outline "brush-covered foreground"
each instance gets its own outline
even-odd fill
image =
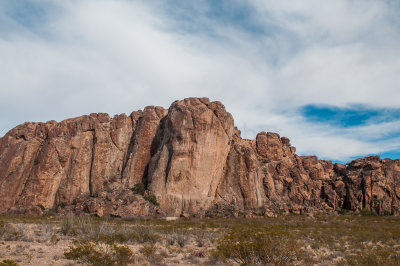
[[[181,219],[172,221],[158,220],[140,220],[102,219],[94,217],[40,217],[0,216],[0,265],[74,265],[78,264],[99,265],[263,265],[394,265],[400,265],[400,218],[391,216],[363,216],[338,215],[334,216],[285,216],[274,218],[252,219],[203,219],[199,220]]]

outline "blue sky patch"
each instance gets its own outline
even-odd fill
[[[332,160],[333,163],[347,164],[354,160],[359,158],[363,158],[367,156],[373,156],[378,155],[382,158],[380,159],[399,159],[400,157],[400,151],[396,150],[392,151],[389,151],[381,153],[375,154],[364,154],[359,156],[355,156],[348,159],[344,161],[338,160]]]
[[[60,15],[60,9],[56,5],[49,2],[43,3],[36,1],[30,1],[23,0],[19,1],[8,1],[0,2],[0,33],[4,36],[8,33],[12,33],[19,30],[17,28],[22,28],[34,34],[48,37],[43,26],[47,24],[53,17]],[[4,15],[2,18],[2,12]]]
[[[326,105],[307,105],[300,108],[301,115],[306,118],[307,121],[314,123],[323,123],[338,127],[349,127],[360,126],[372,123],[379,123],[400,120],[400,109],[376,108],[372,108],[365,106],[359,106],[359,105],[343,108]]]
[[[164,11],[168,16],[177,21],[179,29],[175,28],[173,30],[181,30],[185,32],[192,33],[202,32],[212,34],[216,25],[231,26],[249,34],[258,35],[270,34],[270,33],[278,30],[276,26],[271,25],[271,28],[266,28],[264,24],[259,23],[254,19],[256,10],[252,6],[245,3],[242,3],[230,1],[221,1],[205,0],[196,2],[196,4],[186,1],[167,1],[163,2]]]
[[[396,159],[400,158],[400,151],[398,150],[394,150],[396,151],[390,151],[378,154],[384,159],[385,158]]]

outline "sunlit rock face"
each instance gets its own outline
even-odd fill
[[[162,209],[173,215],[179,215],[183,212],[197,213],[209,208],[215,199],[217,186],[221,182],[234,130],[233,119],[221,103],[217,102],[210,103],[208,99],[199,99],[191,98],[176,102],[172,104],[162,125],[157,141],[159,146],[150,164],[148,178],[149,190],[159,198]]]
[[[0,213],[24,212],[39,204],[48,209],[54,208],[59,214],[74,213],[93,213],[100,216],[145,217],[158,215],[179,216],[238,216],[275,215],[285,213],[334,213],[344,208],[351,210],[372,209],[381,214],[398,214],[400,210],[400,160],[381,159],[377,156],[358,159],[346,165],[334,164],[329,161],[318,160],[316,156],[297,156],[288,138],[269,132],[260,132],[254,140],[242,139],[231,115],[220,102],[211,102],[206,98],[189,98],[173,102],[168,110],[161,107],[149,106],[128,116],[124,114],[111,117],[102,113],[65,120],[61,122],[27,123],[17,126],[0,139]],[[139,194],[136,189],[137,184],[144,184],[145,191]],[[158,202],[149,200],[153,195]]]

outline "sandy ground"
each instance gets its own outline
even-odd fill
[[[230,256],[231,260],[224,262],[214,260],[213,253],[227,236],[232,236],[229,232],[246,232],[245,238],[233,238],[233,243],[228,237],[229,243],[246,244],[248,239],[247,234],[253,231],[238,231],[237,228],[248,228],[256,230],[255,236],[262,232],[271,232],[278,235],[277,242],[268,242],[264,253],[270,256],[276,256],[280,259],[297,250],[295,261],[305,265],[400,265],[400,217],[324,216],[317,217],[291,216],[256,220],[224,219],[185,220],[171,221],[151,220],[125,221],[113,219],[53,217],[17,217],[1,216],[0,221],[0,261],[11,260],[20,265],[79,265],[77,260],[67,260],[64,253],[79,245],[75,240],[90,240],[95,249],[108,255],[114,246],[121,247],[126,246],[133,254],[130,258],[133,265],[240,265],[233,261],[234,257]],[[278,247],[278,251],[269,252],[269,247]],[[112,242],[102,239],[102,237],[112,237]],[[232,252],[229,248],[228,255],[237,254]]]
[[[0,242],[0,256],[1,260],[6,259],[12,260],[21,265],[79,265],[76,261],[64,259],[64,253],[72,243],[72,241],[66,240],[61,240],[55,245],[45,243],[14,241]],[[136,253],[136,263],[132,264],[149,265],[155,264],[164,265],[214,265],[211,261],[206,258],[196,258],[195,253],[191,253],[190,251],[193,247],[188,246],[186,250],[182,253],[182,251],[176,252],[166,249],[160,252],[166,252],[165,257],[162,262],[156,262],[154,263],[146,261],[140,253],[140,245],[128,245],[130,249]],[[173,247],[177,250],[180,248]]]
[[[61,233],[59,225],[39,224],[13,223],[7,223],[12,229],[10,235],[5,235],[0,242],[0,262],[5,259],[13,261],[21,265],[79,265],[77,261],[65,259],[64,252],[69,251],[69,247],[74,245],[73,240],[79,237],[66,236]],[[124,244],[132,250],[134,255],[134,265],[215,265],[215,263],[206,256],[213,249],[212,242],[205,240],[206,245],[202,247],[198,247],[195,240],[191,238],[183,248],[176,243],[169,245],[165,241],[161,241],[155,244],[156,251],[153,258],[146,257],[141,250],[145,246],[151,244]],[[18,241],[12,240],[14,238],[20,238]],[[16,236],[17,232],[21,236]]]

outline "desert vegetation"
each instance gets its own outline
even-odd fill
[[[392,216],[376,216],[370,215],[359,215],[309,216],[289,215],[272,218],[246,219],[239,218],[181,219],[169,221],[159,219],[141,220],[124,220],[116,218],[100,218],[91,216],[77,217],[61,217],[47,216],[37,217],[15,216],[0,216],[0,265],[42,265],[46,264],[59,265],[73,265],[77,264],[92,265],[240,265],[308,265],[319,264],[342,265],[398,265],[400,261],[400,218]]]

